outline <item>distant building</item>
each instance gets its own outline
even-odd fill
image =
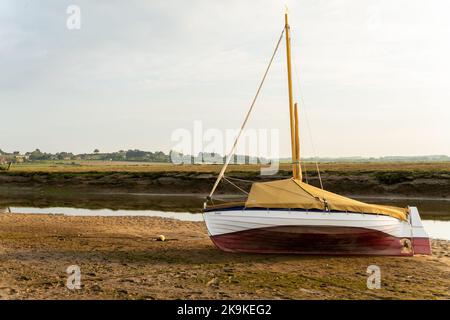
[[[29,160],[29,156],[27,155],[15,155],[14,158],[14,162],[17,163],[21,163],[25,162]]]

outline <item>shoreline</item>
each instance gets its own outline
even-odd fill
[[[98,189],[94,187],[79,189],[67,187],[58,188],[52,187],[41,188],[27,187],[14,187],[0,184],[0,211],[8,211],[7,207],[44,208],[68,208],[94,210],[102,209],[119,210],[146,210],[180,212],[198,213],[202,211],[206,193],[155,192],[145,191],[139,192],[110,189]],[[450,220],[450,198],[405,196],[391,194],[382,196],[378,195],[363,195],[341,194],[348,197],[370,203],[390,205],[404,207],[409,205],[418,207],[422,216],[429,219]],[[233,201],[246,201],[242,195],[228,193],[215,195],[215,200],[220,202]]]
[[[203,223],[178,221],[173,219],[142,217],[83,217],[40,215],[22,215],[0,214],[0,272],[4,275],[0,280],[0,299],[7,299],[450,299],[448,288],[450,284],[450,241],[433,240],[433,256],[397,257],[341,257],[231,254],[218,251],[210,241]],[[73,264],[81,266],[82,286],[80,290],[69,290],[65,285],[67,277],[66,268]],[[370,290],[366,288],[367,267],[373,264],[380,266],[382,273],[382,289]],[[153,240],[160,234],[165,234],[167,241],[161,242]]]

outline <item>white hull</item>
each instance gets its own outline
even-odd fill
[[[427,245],[419,242],[428,241],[428,236],[423,228],[417,208],[411,206],[408,221],[402,221],[392,217],[383,215],[352,213],[265,209],[230,209],[205,212],[204,215],[207,228],[213,242],[220,248],[228,251],[269,252],[289,252],[306,251],[316,253],[321,253],[332,249],[332,242],[339,243],[334,249],[347,250],[342,244],[347,241],[352,244],[346,247],[356,254],[371,254],[370,246],[377,249],[372,250],[374,254],[404,254],[409,255],[414,253],[414,240],[417,244],[417,252],[424,253],[422,248],[418,247]],[[306,241],[308,248],[302,249],[302,243]],[[264,239],[272,236],[271,240]],[[316,243],[317,250],[313,247]],[[359,251],[359,247],[365,248]],[[324,246],[328,249],[324,250]]]

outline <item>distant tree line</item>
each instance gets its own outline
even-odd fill
[[[154,162],[162,163],[166,162],[170,162],[170,156],[161,151],[152,152],[137,150],[139,149],[125,151],[124,149],[117,152],[103,153],[96,148],[93,153],[75,154],[71,152],[64,152],[52,153],[42,152],[39,148],[31,152],[27,152],[22,155],[18,152],[9,153],[5,152],[0,149],[0,155],[4,160],[9,159],[16,163],[15,160],[20,159],[20,162],[27,161],[59,160],[88,160],[111,161],[119,161]]]
[[[96,148],[92,153],[75,154],[71,152],[65,152],[51,153],[43,152],[39,149],[21,154],[18,150],[10,153],[4,151],[0,148],[0,164],[11,162],[15,163],[19,162],[53,160],[70,160],[74,161],[79,160],[118,161],[150,162],[157,163],[168,163],[172,162],[182,164],[199,164],[204,163],[221,164],[225,162],[225,157],[217,153],[205,153],[201,152],[196,155],[183,154],[172,150],[168,155],[161,151],[152,152],[135,149],[133,150],[122,150],[115,152],[105,153]],[[446,162],[450,161],[450,157],[446,155],[426,155],[424,156],[400,156],[370,157],[332,157],[302,158],[303,162],[359,162]],[[266,164],[270,162],[268,159],[242,155],[234,155],[230,163],[249,164]],[[291,162],[290,158],[280,158],[279,162]]]

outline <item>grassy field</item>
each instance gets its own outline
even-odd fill
[[[177,165],[164,163],[124,162],[88,161],[43,161],[41,162],[34,162],[15,164],[11,167],[10,172],[105,172],[207,172],[209,173],[214,172],[218,173],[223,165],[200,164],[198,165]],[[398,162],[392,163],[388,162],[384,163],[368,162],[357,162],[353,163],[319,163],[319,167],[321,171],[330,172],[365,172],[388,171],[418,171],[441,172],[450,172],[450,162],[420,162],[410,163]],[[229,165],[228,172],[258,172],[261,166],[259,165]],[[314,163],[305,163],[304,166],[308,172],[316,172],[316,167]],[[280,170],[288,172],[291,168],[290,164],[280,163]]]

